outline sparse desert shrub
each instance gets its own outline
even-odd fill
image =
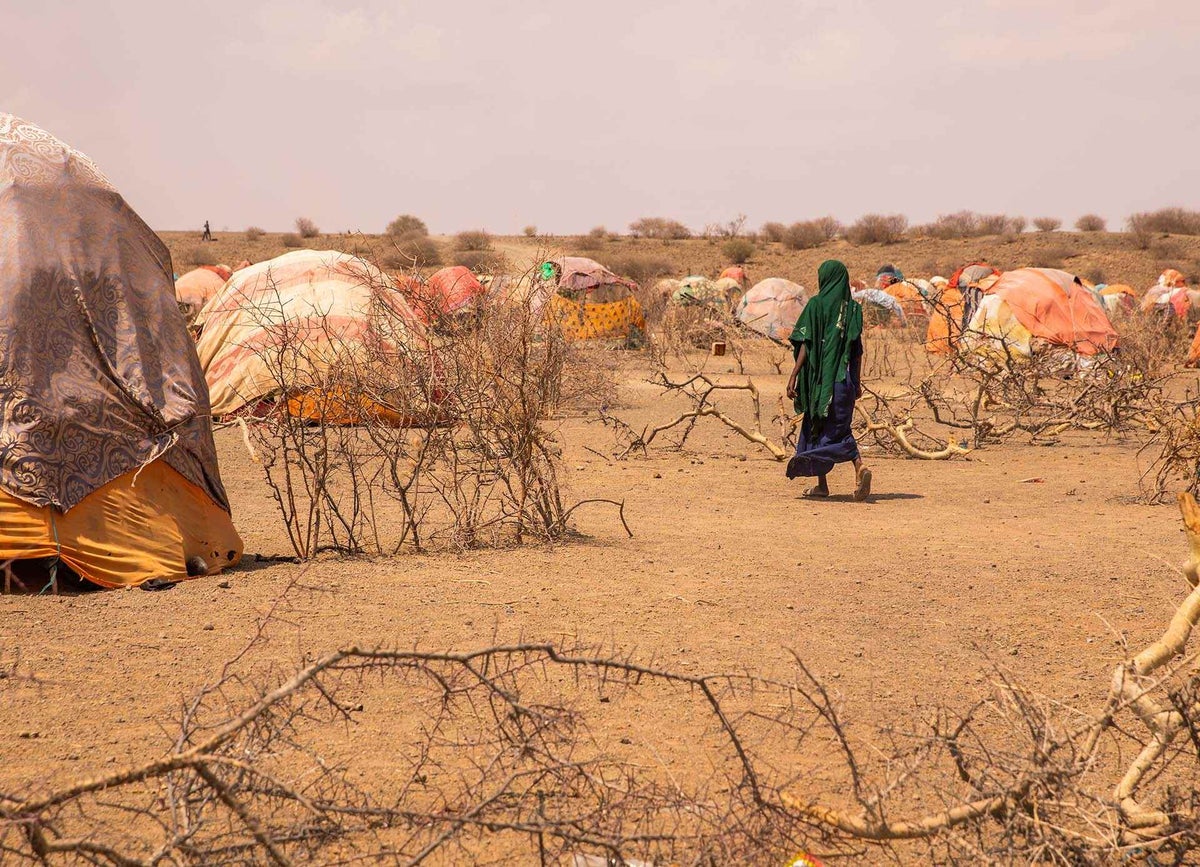
[[[414,235],[428,236],[428,230],[424,221],[412,214],[405,214],[397,217],[388,224],[385,231],[389,235],[399,237],[406,237]]]
[[[216,254],[207,247],[203,245],[197,245],[191,249],[186,260],[195,266],[214,265],[218,264]]]
[[[442,265],[442,255],[438,244],[427,235],[414,231],[407,235],[393,240],[392,246],[382,257],[382,264],[392,269],[408,269]]]
[[[1080,217],[1075,223],[1075,227],[1078,231],[1087,233],[1096,232],[1103,232],[1106,228],[1106,221],[1100,215],[1094,214],[1087,214]]]
[[[461,265],[477,272],[484,273],[496,270],[503,261],[503,257],[493,249],[487,250],[456,250],[453,254],[453,264]]]
[[[265,230],[257,226],[250,226],[245,231],[245,236],[247,240],[252,242],[260,239],[266,234]]]
[[[777,222],[768,222],[763,225],[760,230],[761,237],[768,243],[783,243],[787,228],[783,223]]]
[[[654,279],[672,274],[676,268],[670,260],[640,254],[607,258],[604,263],[610,270],[646,287]]]
[[[461,232],[455,237],[454,246],[455,250],[465,252],[484,252],[493,250],[491,236],[484,230],[469,230]]]
[[[281,236],[281,243],[286,248],[298,248],[303,246],[303,242],[299,234],[295,233],[286,233]]]
[[[321,233],[319,228],[314,221],[306,217],[298,217],[295,222],[295,226],[298,233],[302,238],[308,239],[318,237]]]
[[[747,238],[733,237],[725,241],[722,247],[722,251],[727,259],[734,264],[743,264],[751,258],[755,251],[755,244]]]
[[[1107,283],[1106,273],[1103,268],[1095,264],[1086,264],[1076,271],[1080,276],[1096,285]]]
[[[1025,221],[1023,217],[1011,217],[1003,214],[985,215],[967,210],[940,215],[934,222],[917,228],[916,233],[943,240],[969,238],[991,235],[1002,235],[1010,233],[1019,233],[1025,229]]]
[[[1158,233],[1192,235],[1200,235],[1200,212],[1177,207],[1170,207],[1151,212],[1142,212],[1131,215],[1128,221],[1130,231],[1136,234],[1143,233]]]
[[[1007,215],[1001,214],[995,214],[991,215],[981,215],[979,219],[979,230],[982,235],[997,235],[1005,233],[1008,229],[1010,225],[1010,221]]]
[[[820,246],[827,240],[823,229],[815,220],[794,223],[786,229],[783,240],[784,245],[789,249],[796,250],[810,249]]]
[[[1038,231],[1043,233],[1056,231],[1061,227],[1062,223],[1061,219],[1046,217],[1040,217],[1033,220],[1033,224]]]
[[[524,226],[522,232],[525,237],[535,237],[537,234],[537,227],[531,224]]]
[[[652,217],[650,218],[642,218],[630,224],[629,231],[632,236],[663,240],[681,240],[693,237],[690,229],[679,221],[662,218]]]
[[[601,249],[608,240],[608,232],[602,225],[594,228],[585,235],[579,237],[577,244],[580,250],[589,251],[595,251]]]
[[[835,218],[829,215],[812,220],[812,223],[820,229],[825,241],[831,241],[837,238],[843,231],[844,226]],[[905,223],[907,226],[907,219]]]
[[[855,245],[874,244],[890,244],[901,240],[908,225],[908,220],[904,215],[898,214],[889,215],[869,214],[860,218],[845,231],[846,238]]]

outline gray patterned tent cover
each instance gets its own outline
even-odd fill
[[[67,510],[105,483],[160,457],[228,512],[228,501],[218,473],[206,385],[191,338],[176,304],[169,251],[89,159],[31,123],[0,112],[0,489],[31,504]]]

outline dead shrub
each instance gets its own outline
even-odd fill
[[[579,237],[577,245],[581,250],[588,251],[594,251],[602,249],[608,239],[608,232],[602,225],[594,228],[585,235]]]
[[[209,248],[203,245],[198,245],[190,249],[186,259],[192,265],[197,267],[209,265],[210,266],[218,264],[217,255]]]
[[[460,265],[478,273],[488,273],[499,269],[502,265],[504,258],[500,253],[494,250],[455,250],[451,257],[453,264]]]
[[[722,246],[722,251],[727,260],[735,264],[743,264],[749,261],[755,252],[755,244],[750,239],[734,237],[726,240]]]
[[[284,233],[280,239],[282,245],[286,248],[299,248],[303,246],[303,241],[300,235],[296,233]]]
[[[484,230],[467,230],[455,236],[451,257],[454,264],[463,266],[478,272],[494,271],[503,261],[503,257],[493,248],[491,236]]]
[[[903,237],[908,225],[908,219],[900,214],[885,215],[869,214],[860,218],[845,231],[845,237],[854,245],[877,244],[891,244],[900,241]]]
[[[1148,248],[1155,256],[1162,260],[1175,260],[1182,256],[1184,252],[1184,247],[1179,240],[1167,237],[1162,238],[1157,238],[1151,241]]]
[[[397,217],[388,224],[385,230],[385,234],[398,237],[407,237],[415,235],[428,236],[428,229],[424,221],[412,214],[405,214]]]
[[[298,234],[305,239],[310,239],[319,237],[321,233],[319,228],[314,221],[306,217],[298,217],[295,222],[295,227]]]
[[[433,546],[455,550],[561,538],[568,515],[557,486],[559,449],[544,421],[560,410],[571,365],[579,365],[570,345],[526,305],[489,305],[450,338],[436,340],[410,339],[411,331],[390,306],[380,303],[364,313],[370,339],[343,342],[333,324],[321,341],[291,322],[277,323],[264,310],[260,357],[273,379],[277,403],[248,428],[296,556],[306,559],[321,553],[382,554]],[[605,391],[589,379],[588,393]],[[602,367],[587,364],[592,379]]]
[[[646,288],[654,280],[672,274],[675,270],[675,266],[670,260],[650,255],[620,255],[606,258],[603,264],[619,276],[624,276]]]
[[[253,242],[260,239],[266,235],[266,231],[260,227],[254,226],[250,226],[245,231],[246,240]]]
[[[768,222],[763,225],[760,230],[760,236],[768,243],[783,243],[788,228],[783,223],[777,222]]]
[[[692,237],[692,233],[690,229],[679,221],[664,218],[651,217],[639,219],[630,224],[629,229],[630,234],[637,239],[641,237],[666,241],[671,240],[683,240]]]
[[[537,227],[531,224],[523,227],[522,232],[523,235],[528,238],[536,237],[537,233]]]
[[[1171,207],[1149,212],[1135,213],[1128,218],[1128,223],[1131,233],[1153,233],[1191,235],[1200,235],[1200,212],[1177,207]]]
[[[1080,276],[1096,285],[1107,283],[1106,273],[1103,268],[1098,265],[1092,264],[1087,264],[1076,271]]]
[[[1101,232],[1106,231],[1106,222],[1104,218],[1096,214],[1085,214],[1076,221],[1075,227],[1078,231],[1086,233]]]
[[[408,235],[393,239],[391,249],[385,251],[381,258],[383,264],[391,269],[404,270],[442,265],[443,260],[442,253],[438,244],[427,235],[415,232]]]
[[[1028,222],[1026,218],[1022,216],[1009,217],[1008,231],[1016,235],[1023,234],[1028,226]]]
[[[783,243],[786,248],[793,250],[801,250],[819,247],[827,241],[826,232],[815,220],[794,223],[787,227],[783,239]]]
[[[840,222],[832,216],[827,215],[816,219],[812,221],[815,225],[819,227],[826,241],[833,241],[843,233],[844,228]]]
[[[1061,227],[1062,223],[1061,219],[1046,217],[1040,217],[1033,220],[1033,224],[1038,231],[1044,233],[1056,231]]]

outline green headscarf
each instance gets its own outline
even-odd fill
[[[815,421],[827,418],[835,384],[846,380],[852,344],[861,337],[863,321],[861,305],[852,299],[848,271],[842,261],[826,260],[818,269],[819,294],[808,301],[792,332],[790,340],[797,354],[802,344],[808,344],[808,357],[799,374],[794,405],[796,411]]]

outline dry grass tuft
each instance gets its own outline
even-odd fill
[[[295,233],[286,233],[281,236],[281,244],[286,248],[292,249],[304,246],[300,235]]]
[[[202,244],[196,246],[191,249],[187,257],[187,261],[195,267],[218,264],[216,253],[206,246]]]

